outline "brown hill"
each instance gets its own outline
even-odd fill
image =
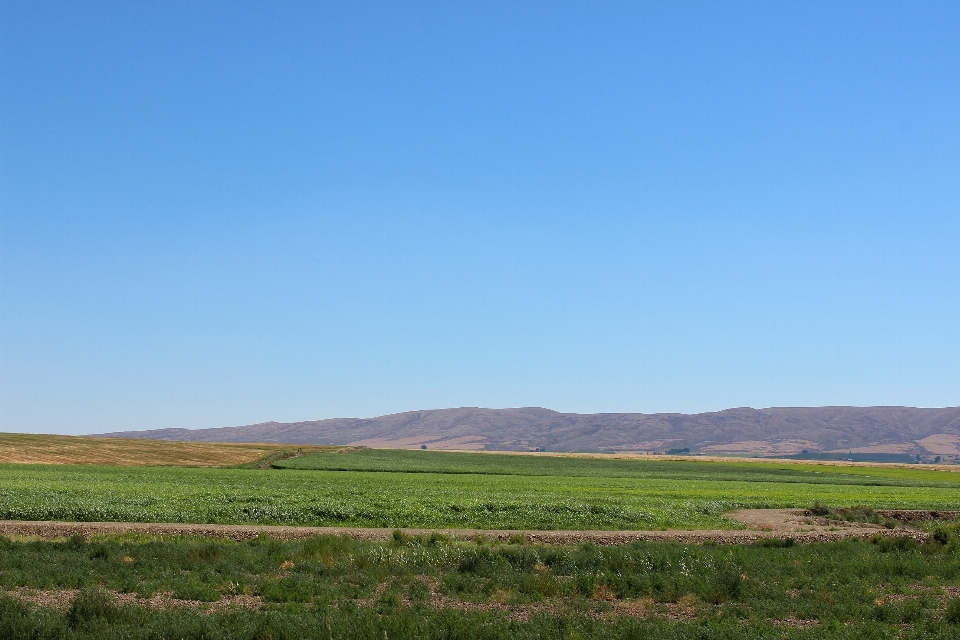
[[[802,452],[852,452],[856,453],[960,456],[960,407],[940,408],[882,407],[820,407],[816,408],[738,408],[702,414],[567,414],[541,408],[494,409],[466,408],[417,411],[365,419],[332,419],[291,423],[270,422],[245,426],[195,430],[169,429],[102,434],[111,437],[142,438],[188,441],[305,444],[345,444],[400,448],[461,449],[579,451],[659,451],[687,448],[695,452],[788,455]]]

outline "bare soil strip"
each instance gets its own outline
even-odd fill
[[[258,609],[262,604],[262,600],[259,596],[243,595],[224,595],[218,601],[208,602],[175,598],[172,592],[160,592],[148,598],[139,597],[133,593],[123,593],[115,591],[104,591],[116,599],[118,605],[128,605],[141,606],[158,609],[171,609],[181,607],[195,608],[213,611],[231,608],[243,608]],[[68,608],[80,593],[80,589],[61,589],[45,590],[22,587],[16,587],[2,591],[4,594],[41,607],[47,607],[63,610]]]
[[[120,605],[165,610],[188,608],[208,613],[233,609],[260,609],[264,603],[260,596],[246,595],[226,595],[213,602],[179,599],[171,592],[158,593],[149,598],[140,597],[135,594],[103,590]],[[488,602],[474,602],[457,600],[440,594],[435,585],[431,585],[431,596],[427,604],[434,609],[443,610],[480,611],[508,613],[512,620],[525,621],[533,614],[557,615],[560,611],[559,603],[543,602],[524,604],[509,604],[501,600],[497,595],[510,596],[506,593],[494,593]],[[693,619],[698,611],[695,597],[685,596],[676,603],[658,603],[649,598],[642,598],[635,600],[617,600],[613,597],[606,598],[594,597],[593,601],[604,600],[613,606],[613,612],[600,613],[595,610],[583,612],[597,619],[618,615],[646,618],[662,617],[676,620]],[[46,590],[18,587],[4,590],[0,588],[0,593],[37,606],[57,609],[62,611],[68,609],[80,593],[80,589],[60,589]],[[353,600],[352,604],[361,607],[375,607],[375,598]],[[404,596],[400,604],[405,607],[412,607],[412,602]],[[304,608],[314,608],[315,603],[303,603]],[[378,596],[386,585],[382,584],[377,587]]]
[[[728,516],[751,528],[743,530],[593,531],[576,531],[564,530],[542,531],[461,529],[399,529],[406,536],[427,536],[436,533],[458,540],[478,539],[508,541],[523,537],[527,543],[556,544],[576,544],[587,542],[603,545],[618,545],[638,541],[669,541],[691,543],[745,544],[768,538],[791,538],[800,543],[821,542],[853,537],[865,539],[877,534],[885,536],[909,536],[921,541],[928,537],[927,533],[903,526],[890,529],[867,523],[827,521],[801,509],[760,509],[735,511]],[[252,539],[264,534],[276,539],[293,540],[322,535],[347,536],[357,540],[382,541],[393,539],[395,529],[386,528],[325,527],[156,523],[21,521],[0,521],[0,534],[11,536],[62,538],[77,536],[88,538],[101,535],[142,534],[157,536],[195,536],[224,538],[237,541]],[[928,519],[932,517],[955,517],[955,512],[914,512],[888,511],[889,516],[906,520]]]

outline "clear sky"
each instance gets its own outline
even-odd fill
[[[570,412],[696,412],[738,406],[881,405],[960,405],[960,2],[435,2],[49,2],[5,0],[0,4],[0,430],[75,433],[170,427],[214,427],[460,406],[542,406]]]

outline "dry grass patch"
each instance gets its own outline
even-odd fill
[[[72,436],[0,433],[0,463],[43,464],[87,464],[96,465],[216,467],[242,465],[273,457],[285,451],[313,452],[330,449],[330,447],[265,444],[232,444],[201,442],[184,442],[138,439],[104,438]]]

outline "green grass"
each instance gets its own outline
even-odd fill
[[[618,547],[581,547],[455,542],[438,535],[415,540],[398,533],[390,543],[372,543],[327,536],[286,543],[264,537],[244,543],[195,538],[107,537],[90,541],[0,541],[0,637],[9,638],[589,638],[955,638],[960,630],[960,601],[944,589],[960,581],[960,524],[940,525],[927,544],[904,538],[800,546],[772,539],[749,547],[639,543]],[[81,520],[544,529],[723,528],[737,526],[722,514],[736,507],[808,507],[817,499],[832,507],[859,507],[850,517],[870,517],[875,508],[960,509],[960,474],[905,468],[830,467],[810,464],[674,462],[364,450],[351,453],[314,454],[277,462],[269,469],[21,465],[0,465],[0,519]],[[81,592],[66,609],[34,606],[2,593],[24,588],[52,591],[77,588]],[[145,598],[162,594],[202,604],[163,610],[119,603],[118,596],[129,592]],[[204,610],[205,604],[239,594],[260,598],[260,609]],[[629,607],[644,609],[644,618],[624,614]]]
[[[724,481],[785,482],[840,484],[844,483],[960,487],[960,474],[905,467],[871,467],[761,462],[667,461],[569,456],[545,456],[379,449],[362,449],[342,453],[335,451],[310,453],[274,464],[275,468],[311,470],[386,472],[584,477],[624,478],[695,479]]]
[[[960,509],[960,474],[904,468],[833,467],[803,464],[675,462],[365,450],[353,453],[314,454],[276,463],[284,469],[223,469],[0,465],[0,519],[284,524],[340,526],[518,529],[614,529],[735,528],[737,524],[722,515],[734,508],[807,507],[817,498],[832,507]]]
[[[638,543],[617,547],[483,544],[398,536],[392,543],[368,543],[328,535],[289,543],[263,538],[241,543],[195,538],[107,537],[88,542],[82,540],[17,542],[0,538],[0,637],[11,638],[588,638],[955,638],[960,631],[960,606],[945,588],[960,581],[960,523],[945,526],[943,540],[920,544],[908,538],[804,545],[694,546],[665,543]],[[261,598],[260,609],[207,612],[202,604],[164,611],[117,603],[116,593],[148,597],[163,593],[207,602],[238,594]],[[1,593],[24,587],[47,591],[79,588],[81,594],[64,610],[35,607]],[[625,614],[642,608],[643,619]]]

